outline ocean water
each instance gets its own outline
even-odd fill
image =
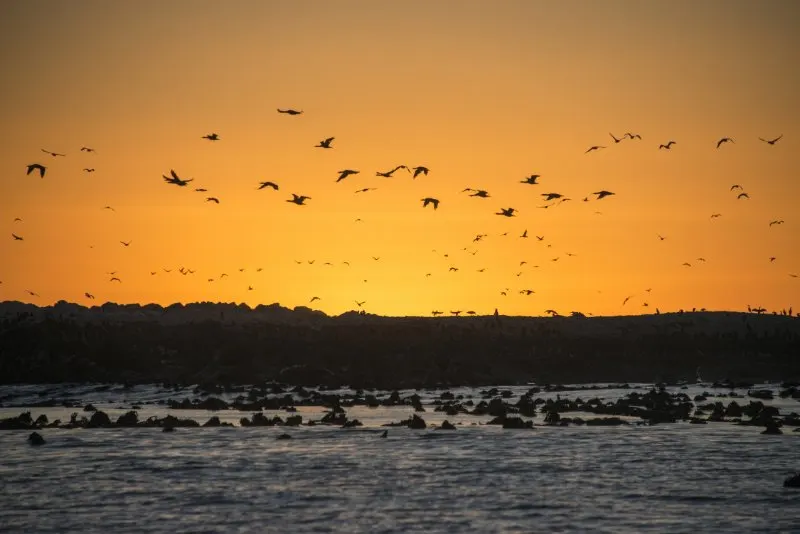
[[[698,532],[800,532],[800,491],[782,488],[782,481],[800,466],[800,435],[786,428],[783,436],[760,435],[762,428],[723,423],[693,425],[685,423],[607,427],[578,426],[509,430],[485,423],[489,417],[435,414],[429,404],[440,392],[420,392],[428,410],[420,415],[431,425],[447,419],[456,424],[457,431],[392,427],[382,439],[383,423],[409,418],[412,407],[347,408],[348,417],[361,419],[365,426],[349,429],[325,426],[278,427],[180,428],[169,434],[157,428],[113,429],[43,429],[46,445],[32,448],[26,441],[28,431],[0,431],[0,532],[168,532],[172,533],[233,532]],[[191,397],[191,390],[166,390],[151,386],[97,390],[97,385],[0,387],[0,418],[20,414],[22,405],[48,398],[71,398],[93,403],[114,419],[133,403],[141,403],[140,418],[168,413],[205,422],[212,412],[165,409],[157,400]],[[561,398],[598,396],[613,401],[628,390],[560,391]],[[41,413],[67,420],[72,408],[30,408],[34,417]],[[782,414],[800,410],[797,400],[775,398]],[[318,418],[325,412],[318,407],[297,407],[304,420]],[[213,412],[223,420],[236,421],[250,412]],[[462,389],[453,391],[480,399],[479,389]],[[710,387],[694,386],[685,392],[691,396]],[[527,388],[509,388],[516,396]],[[275,439],[284,431],[293,439]]]

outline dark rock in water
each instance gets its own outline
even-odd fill
[[[456,430],[456,427],[447,420],[445,420],[441,425],[438,430]]]
[[[789,488],[800,488],[800,473],[796,473],[796,474],[784,480],[783,486]]]
[[[408,422],[408,427],[412,429],[425,429],[427,426],[426,422],[420,417],[414,414]]]
[[[138,422],[138,416],[137,412],[132,410],[122,415],[118,418],[116,422],[116,426],[121,427],[133,427],[137,426]]]
[[[88,412],[96,412],[97,410],[97,408],[93,406],[93,405],[89,403],[83,409],[83,411]]]
[[[37,446],[42,445],[46,443],[43,437],[37,432],[32,432],[27,439],[29,443],[33,446]]]
[[[557,412],[548,412],[545,417],[545,423],[550,425],[554,425],[558,423],[560,419],[560,414]]]
[[[16,430],[19,429],[30,429],[33,425],[33,420],[29,412],[23,412],[18,416],[0,420],[0,429]]]
[[[176,429],[172,426],[165,426],[162,428],[162,432],[174,432],[175,430]]]
[[[202,425],[204,427],[217,427],[221,426],[221,422],[218,416],[212,416],[207,422]]]
[[[381,433],[380,438],[387,438],[388,436],[388,430],[385,430]]]
[[[303,419],[301,415],[288,416],[285,422],[286,427],[287,426],[298,426],[302,424],[302,419]]]
[[[533,422],[529,420],[530,421],[525,421],[519,417],[514,416],[510,417],[503,417],[502,428],[507,429],[533,429]]]
[[[42,414],[37,417],[35,422],[34,425],[38,427],[43,427],[48,424],[48,418],[46,414]]]
[[[770,390],[748,390],[748,396],[760,399],[769,400],[773,399],[773,392]]]
[[[771,421],[767,423],[765,430],[761,432],[761,434],[772,435],[779,435],[784,433],[780,429],[779,423],[775,421]]]
[[[354,419],[352,420],[348,420],[348,421],[344,423],[343,428],[350,428],[363,426],[363,425],[358,419]]]
[[[289,434],[283,433],[276,437],[277,440],[285,440],[292,439],[292,438]]]
[[[708,424],[707,421],[696,417],[692,417],[690,420],[690,423],[693,424]]]
[[[93,413],[89,421],[88,426],[89,428],[108,427],[112,426],[109,416],[105,412],[97,410]]]

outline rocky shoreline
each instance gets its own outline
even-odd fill
[[[89,308],[63,302],[47,308],[19,303],[0,303],[0,383],[116,382],[121,383],[248,384],[275,381],[290,385],[389,389],[496,384],[620,382],[694,382],[699,368],[704,380],[763,381],[800,381],[800,319],[788,316],[730,312],[694,312],[620,317],[516,317],[504,316],[427,318],[419,317],[393,318],[350,313],[332,318],[306,308],[291,310],[275,305],[250,308],[240,305],[215,304],[124,306],[110,304]]]

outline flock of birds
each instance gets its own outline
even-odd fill
[[[391,178],[398,171],[404,171],[413,179],[429,176],[430,169],[423,165],[413,166],[397,165],[387,171],[376,171],[376,177]],[[549,191],[540,194],[544,203],[539,208],[548,209],[573,200],[562,193]],[[161,175],[165,184],[183,188],[189,187],[195,179],[181,177],[173,168],[168,174]],[[27,175],[37,174],[41,178],[45,178],[48,168],[44,163],[36,162],[27,165]],[[491,199],[491,194],[486,190],[467,187],[460,192],[477,199]],[[589,202],[593,195],[595,202],[617,194],[602,188],[583,197],[582,202]],[[628,132],[619,137],[609,133],[615,145],[625,141],[643,141],[640,134]],[[293,192],[286,202],[305,207],[307,201],[314,200],[310,196]],[[428,196],[421,199],[421,207],[437,210],[442,202],[439,198]],[[336,184],[362,172],[356,169],[346,168],[337,172]],[[530,174],[518,182],[526,186],[540,186],[540,174]],[[326,137],[313,147],[325,150],[334,149],[335,137]],[[514,217],[520,212],[514,207],[500,207],[495,216]],[[737,193],[738,200],[748,200],[751,196],[738,184],[733,184],[729,191]],[[280,188],[279,184],[271,181],[262,181],[257,184],[256,190],[269,189],[278,192]],[[303,115],[303,110],[277,108],[278,113],[293,116]],[[218,142],[222,140],[218,133],[212,132],[200,137],[210,142]],[[673,139],[659,145],[657,150],[671,150],[678,144]],[[736,142],[730,137],[723,137],[716,142],[716,149]],[[607,145],[592,145],[583,153],[587,154],[607,149]],[[783,135],[773,138],[758,138],[772,147],[782,139]],[[42,152],[54,158],[64,158],[67,154],[41,149]],[[204,201],[216,204],[221,204],[218,196],[207,195]],[[176,271],[184,276],[195,274],[194,270],[181,267]],[[461,314],[476,315],[475,311],[451,310],[450,314],[456,316]],[[528,296],[535,294],[534,289],[519,289],[518,294]],[[109,282],[122,283],[115,270],[110,275]],[[82,146],[79,151],[90,155],[96,152],[94,148]],[[378,188],[367,187],[355,190],[356,194],[368,193]],[[13,241],[22,242],[25,237],[15,232],[11,234]],[[776,219],[769,222],[769,227],[784,224],[784,219]],[[480,242],[488,234],[478,234],[473,238],[472,243]],[[207,278],[208,282],[228,277],[228,273],[222,273],[216,278]],[[190,186],[198,193],[208,193],[206,188]],[[499,292],[500,296],[508,296],[511,288],[504,288]],[[318,296],[312,296],[308,304],[323,300]],[[366,301],[355,300],[355,304],[361,310]],[[128,248],[133,242],[121,240],[119,244]],[[37,292],[27,289],[27,295],[39,298]],[[93,167],[85,167],[82,172],[89,173],[96,172]],[[629,295],[620,304],[624,307],[634,295]],[[561,314],[549,308],[545,313],[554,316]],[[86,299],[94,300],[95,296],[89,292],[84,292]],[[762,312],[767,311],[762,308],[751,308],[748,304],[748,310]],[[529,238],[527,229],[518,237],[522,239]],[[466,247],[462,250],[474,255],[478,252]],[[444,315],[443,311],[433,310],[432,316]],[[459,268],[451,265],[448,270],[456,273]],[[535,235],[538,242],[544,241],[546,237]],[[712,213],[711,219],[719,218],[721,213]],[[663,242],[667,237],[657,234],[658,239]],[[692,263],[684,262],[683,267],[692,267]],[[104,206],[105,210],[116,211],[110,206]],[[699,257],[694,261],[705,262],[705,258]],[[306,264],[313,265],[315,260],[307,260]],[[790,273],[789,277],[798,278],[798,274]],[[771,256],[768,261],[774,262],[777,257]],[[172,269],[163,268],[163,272],[170,273]],[[648,307],[649,303],[645,301],[641,306]],[[521,261],[519,267],[525,265],[527,261]],[[150,271],[150,275],[156,275],[158,271]],[[19,218],[15,218],[14,223],[23,221]],[[558,255],[550,260],[559,261]],[[380,257],[373,257],[373,261],[379,261]],[[248,290],[252,291],[254,286],[248,285]],[[567,251],[566,256],[576,256]],[[323,265],[334,266],[329,261]],[[239,268],[239,272],[244,272],[246,268]],[[263,268],[257,268],[255,272],[261,272]],[[298,265],[305,262],[294,260]],[[443,258],[448,258],[449,254],[443,254]],[[500,236],[508,236],[507,231]],[[428,278],[433,273],[425,273]],[[346,260],[343,265],[350,266]],[[521,270],[516,276],[522,276]],[[652,289],[646,289],[648,295]]]

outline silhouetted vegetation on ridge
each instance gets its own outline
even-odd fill
[[[252,308],[243,305],[217,304],[122,306],[111,304],[89,308],[63,302],[47,309],[18,303],[1,303],[0,308],[0,383],[110,382],[251,383],[273,380],[288,384],[391,388],[526,383],[638,382],[694,380],[698,366],[705,380],[797,380],[800,376],[800,320],[793,317],[725,312],[670,314],[629,317],[533,317],[391,318],[351,313],[331,318],[303,307],[292,310],[275,305]]]

